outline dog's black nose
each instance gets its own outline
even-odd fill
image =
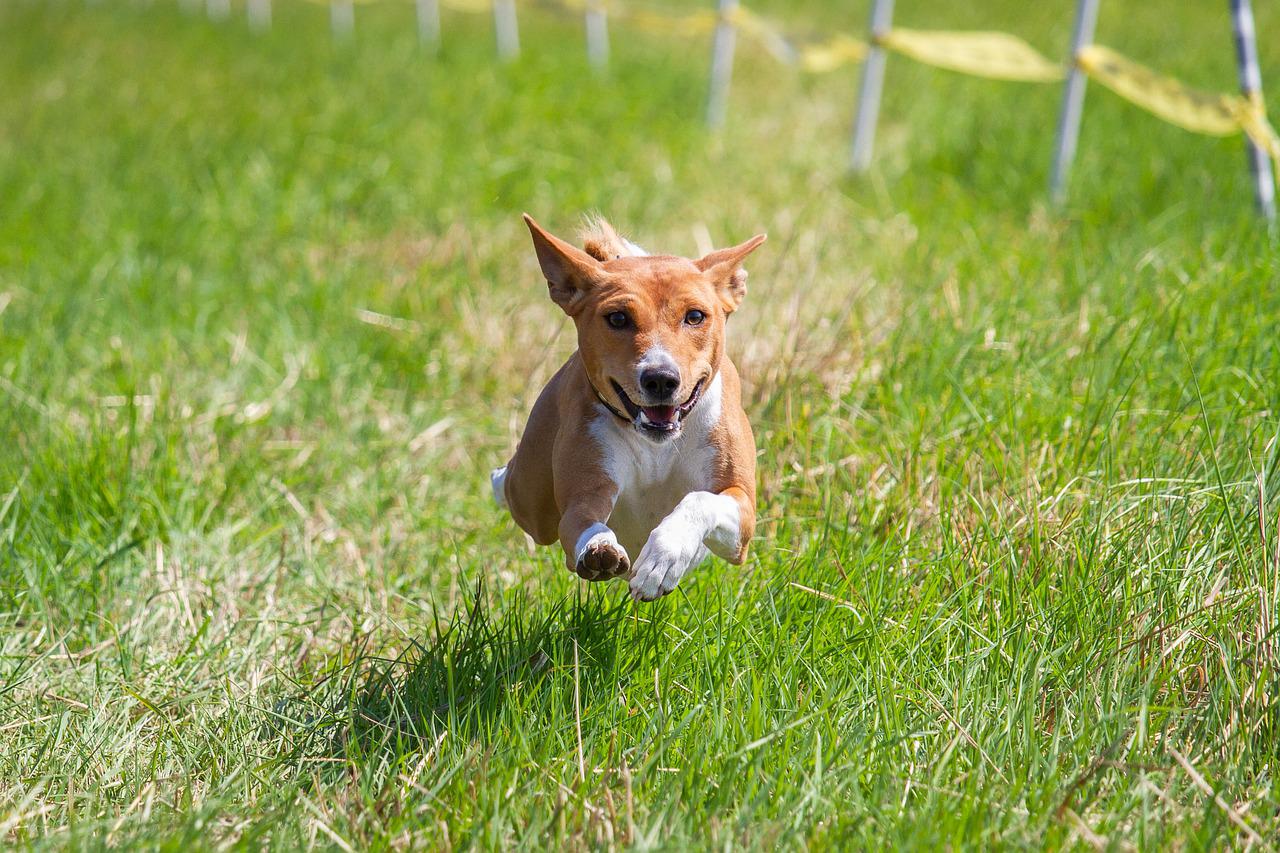
[[[646,395],[655,401],[665,401],[671,399],[680,385],[680,378],[677,373],[662,369],[650,369],[644,371],[640,377],[640,384]]]

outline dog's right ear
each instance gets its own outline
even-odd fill
[[[547,281],[551,299],[570,315],[575,314],[583,295],[607,275],[601,263],[586,252],[558,238],[541,228],[527,213],[522,216],[530,231],[542,272]]]

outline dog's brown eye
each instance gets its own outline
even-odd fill
[[[705,318],[704,312],[696,309],[690,311],[686,314],[685,321],[688,325],[696,326],[702,324]]]
[[[627,327],[629,323],[629,317],[623,312],[613,312],[605,316],[606,321],[613,329],[622,329]]]

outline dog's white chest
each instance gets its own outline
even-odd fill
[[[592,424],[591,435],[601,444],[608,473],[620,490],[608,524],[629,554],[637,555],[653,530],[689,492],[711,490],[717,451],[711,440],[711,431],[719,419],[721,396],[720,376],[717,376],[683,426],[680,435],[667,442],[657,443],[640,434],[633,428],[621,425],[605,414]]]

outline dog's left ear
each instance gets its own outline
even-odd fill
[[[746,294],[746,284],[747,274],[741,265],[745,258],[766,240],[766,235],[760,234],[734,247],[714,251],[695,261],[696,265],[716,287],[722,298],[727,312],[732,312],[738,308]]]

